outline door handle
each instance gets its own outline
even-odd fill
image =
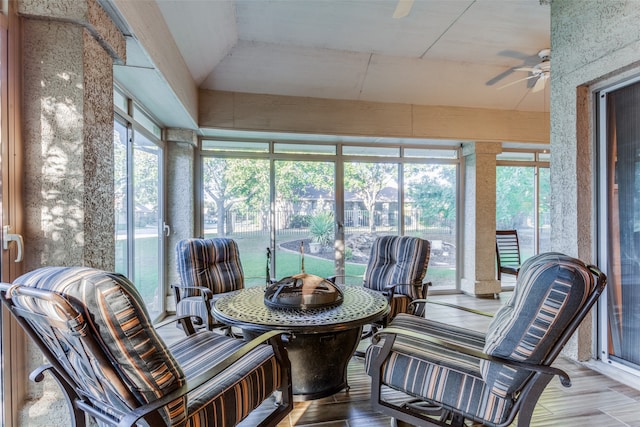
[[[9,233],[10,227],[8,224],[3,227],[3,250],[9,250],[9,244],[11,241],[15,241],[17,246],[17,253],[16,257],[15,262],[21,262],[23,259],[23,247],[24,245],[22,236],[19,234],[15,234]]]
[[[170,232],[171,230],[169,225],[163,222],[163,231],[166,237],[168,237],[170,236]]]

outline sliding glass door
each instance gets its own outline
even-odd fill
[[[601,236],[601,259],[606,260],[606,270],[608,281],[600,331],[603,360],[626,369],[640,371],[640,120],[640,81],[602,92],[599,98],[600,125],[599,164],[602,180],[600,187],[600,222],[603,232]]]
[[[266,284],[266,274],[267,250],[270,246],[270,190],[269,186],[270,168],[268,160],[258,159],[206,157],[202,159],[202,198],[203,236],[207,238],[220,237],[231,237],[237,242],[245,278],[245,286],[252,286]]]
[[[275,194],[274,205],[275,219],[274,223],[276,250],[275,277],[280,278],[300,273],[302,271],[301,258],[302,250],[305,255],[305,272],[324,277],[334,276],[335,272],[334,262],[336,253],[334,249],[335,235],[335,219],[334,164],[330,162],[296,161],[275,161]]]
[[[162,230],[163,218],[161,206],[162,150],[156,143],[142,133],[137,132],[134,139],[133,152],[133,211],[134,265],[132,279],[139,291],[152,318],[159,318],[164,313],[164,297],[162,251],[163,253],[163,235]]]
[[[114,121],[114,139],[113,143],[114,155],[115,257],[115,271],[123,274],[130,278],[138,289],[152,318],[156,319],[163,318],[165,307],[164,264],[164,234],[163,171],[163,146],[160,137],[160,129],[142,112],[116,90],[114,94],[114,104],[118,113]]]
[[[498,230],[511,230],[517,230],[521,257],[521,262],[535,254],[550,250],[550,182],[549,153],[545,150],[522,151],[506,151],[497,156],[498,164],[496,170],[496,226]],[[513,286],[516,280],[514,276],[508,275],[502,275],[502,286]]]
[[[432,290],[451,290],[456,288],[457,242],[457,214],[458,210],[457,195],[457,178],[458,170],[456,164],[407,164],[404,168],[404,203],[405,207],[404,222],[405,234],[425,238],[431,242],[431,254],[426,279],[432,282]]]
[[[399,235],[399,217],[398,164],[366,161],[350,161],[344,163],[344,195],[345,283],[352,284],[362,283],[362,278],[369,258],[372,245],[375,238],[381,235]]]

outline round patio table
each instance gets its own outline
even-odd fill
[[[265,286],[247,288],[230,295],[223,296],[216,301],[213,308],[213,315],[221,322],[242,329],[245,340],[253,339],[264,332],[272,330],[283,330],[291,332],[291,339],[285,344],[292,367],[293,392],[296,400],[308,400],[326,397],[348,387],[347,378],[347,366],[357,347],[361,336],[363,326],[381,318],[387,314],[389,310],[386,298],[379,293],[360,286],[347,286],[340,286],[344,294],[344,302],[338,306],[330,308],[296,309],[280,309],[267,307],[264,302]]]

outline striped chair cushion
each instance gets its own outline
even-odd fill
[[[487,354],[518,361],[525,361],[536,364],[543,363],[561,334],[584,304],[595,285],[593,277],[586,266],[579,260],[557,253],[545,253],[530,258],[523,263],[511,298],[496,314],[488,329],[484,350]],[[483,361],[480,366],[483,377],[496,395],[504,397],[518,390],[529,375],[529,371],[520,371],[497,364]]]
[[[408,236],[383,236],[376,239],[372,246],[369,260],[364,277],[364,286],[374,290],[383,291],[386,286],[398,284],[403,285],[421,285],[426,272],[430,256],[430,241],[419,238]],[[397,312],[403,312],[403,305],[414,299],[424,297],[416,292],[416,286],[400,286],[395,289],[396,294],[410,297],[407,301],[398,301],[399,306],[393,302],[389,318],[393,318]]]
[[[241,289],[244,287],[244,276],[237,245],[234,240],[226,238],[200,239],[195,238],[180,240],[176,247],[178,266],[178,272],[183,286],[201,286],[209,289],[215,294]],[[194,290],[185,289],[182,296],[189,297],[197,294]]]
[[[202,427],[209,426],[227,426],[234,425],[244,418],[280,386],[281,370],[277,363],[271,347],[265,345],[257,348],[217,376],[209,383],[188,394],[188,417],[186,426]],[[242,340],[232,339],[213,332],[203,331],[169,347],[185,372],[187,380],[195,377],[220,361],[245,344]]]
[[[185,375],[149,321],[148,313],[138,293],[130,281],[121,275],[83,267],[44,267],[24,275],[15,280],[15,284],[50,290],[65,296],[85,318],[93,331],[102,341],[102,349],[114,363],[114,367],[121,372],[119,378],[127,389],[131,389],[141,404],[152,401],[182,386],[185,381]],[[98,401],[105,399],[115,408],[126,413],[130,412],[131,407],[121,399],[113,384],[116,379],[107,376],[99,365],[93,364],[93,372],[83,372],[81,360],[85,361],[93,359],[88,348],[78,346],[58,358],[71,374],[75,374],[75,380]],[[171,426],[185,421],[186,400],[181,397],[165,407],[161,415]],[[31,304],[28,309],[35,312],[44,312]],[[57,313],[44,313],[52,319],[58,318]],[[21,303],[21,298],[13,298],[18,307]]]
[[[388,386],[424,400],[438,401],[446,408],[460,408],[469,419],[498,424],[504,420],[513,404],[513,399],[505,398],[492,394],[482,378],[479,367],[480,360],[474,357],[460,354],[429,342],[398,335],[390,357],[382,367],[381,381]],[[481,351],[484,345],[484,336],[476,332],[406,314],[399,314],[388,326],[402,328],[445,340],[459,345]],[[367,348],[365,364],[370,376],[372,363],[379,353],[384,340]]]

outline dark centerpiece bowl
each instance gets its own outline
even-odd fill
[[[325,278],[303,272],[295,275],[286,277],[278,281],[267,286],[265,291],[264,302],[270,308],[303,310],[319,308],[328,308],[337,306],[343,303],[344,297],[342,290],[333,282]]]

